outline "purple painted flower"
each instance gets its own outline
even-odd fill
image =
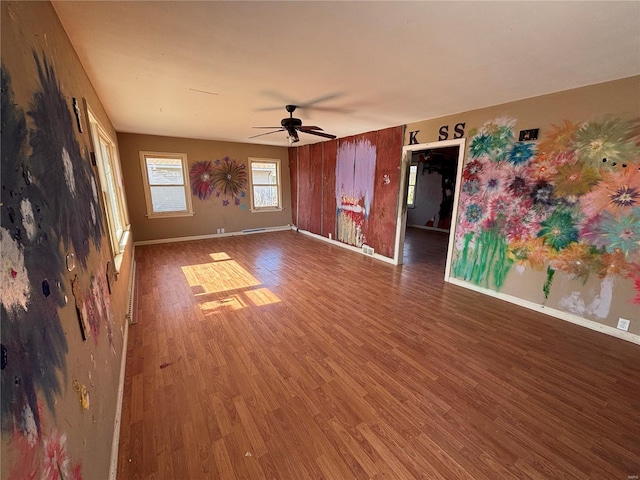
[[[531,193],[531,197],[533,200],[534,204],[544,206],[550,206],[554,204],[553,191],[553,186],[548,182],[544,180],[539,180],[533,187]]]
[[[530,194],[530,188],[526,180],[523,176],[519,176],[514,177],[509,184],[508,189],[511,194],[518,197],[526,196]]]

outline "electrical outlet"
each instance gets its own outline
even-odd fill
[[[630,320],[622,318],[619,318],[617,326],[617,328],[624,331],[628,331],[630,324]]]

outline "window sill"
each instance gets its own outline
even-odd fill
[[[250,212],[252,213],[271,212],[276,212],[285,210],[281,207],[274,207],[272,208],[266,208],[254,209],[250,209]]]
[[[195,212],[181,212],[179,213],[175,213],[157,214],[159,213],[153,214],[148,214],[145,216],[149,219],[169,218],[182,217],[187,217],[194,216]]]
[[[123,259],[126,246],[129,240],[130,234],[130,226],[128,225],[125,230],[121,237],[118,247],[119,252],[114,257],[114,267],[117,276],[119,274]]]

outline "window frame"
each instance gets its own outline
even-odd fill
[[[191,192],[188,168],[188,160],[187,153],[150,151],[139,151],[140,163],[142,174],[147,218],[167,218],[193,216],[194,214],[191,197]],[[186,208],[185,210],[165,212],[154,212],[151,192],[151,187],[156,185],[149,182],[146,158],[156,158],[179,159],[182,165],[183,182],[182,186],[184,190]],[[176,186],[178,185],[165,184],[157,186]]]
[[[416,197],[418,177],[418,163],[413,163],[409,165],[408,173],[407,186],[407,197],[406,195],[407,203],[407,208],[416,208]],[[415,169],[415,180],[412,186],[411,182],[411,172],[414,167]],[[409,192],[413,186],[413,202],[409,203]]]
[[[250,210],[252,213],[281,211],[283,210],[282,195],[281,166],[281,159],[267,158],[248,157],[250,180],[250,196],[251,206]],[[254,183],[253,168],[253,163],[271,163],[276,165],[276,184],[272,184]],[[255,204],[254,187],[266,186],[271,187],[275,186],[277,190],[278,206],[256,207]]]
[[[101,204],[106,221],[110,247],[116,273],[119,272],[130,233],[130,224],[128,214],[128,210],[123,183],[118,150],[117,146],[90,108],[86,104],[86,109],[93,156],[97,172],[97,186],[101,194]],[[109,182],[106,167],[107,163],[111,174],[112,183]],[[108,159],[104,158],[102,150],[103,144],[107,151]]]

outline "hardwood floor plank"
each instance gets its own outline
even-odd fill
[[[476,480],[623,479],[640,472],[640,346],[540,314],[442,281],[448,236],[439,232],[408,230],[405,265],[396,267],[290,231],[137,247],[137,325],[130,325],[118,459],[118,480],[219,479],[335,480],[352,479],[472,479]]]

